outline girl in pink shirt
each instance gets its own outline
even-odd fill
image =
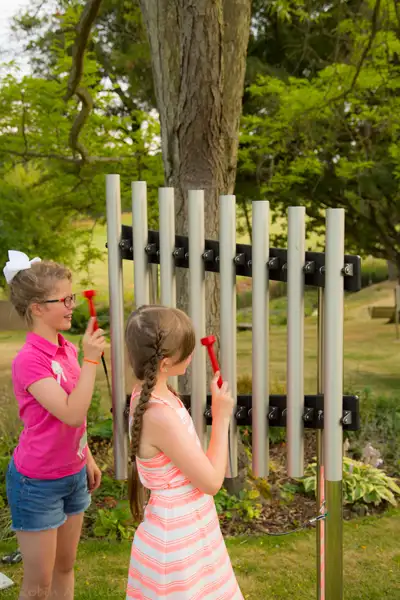
[[[90,493],[100,485],[101,474],[87,446],[86,417],[92,398],[97,368],[105,343],[102,329],[94,332],[94,321],[90,321],[83,340],[84,359],[82,369],[78,364],[76,347],[58,332],[70,329],[75,300],[72,290],[71,272],[63,266],[50,261],[30,260],[23,252],[9,251],[9,260],[3,271],[10,288],[11,300],[17,312],[25,321],[29,330],[25,343],[12,363],[12,375],[14,391],[19,407],[19,414],[24,426],[7,471],[7,492],[12,518],[12,526],[16,533],[23,560],[24,574],[20,598],[60,598],[72,600],[74,596],[74,563],[82,526],[84,512],[90,504]]]

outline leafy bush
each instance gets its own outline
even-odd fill
[[[358,503],[371,504],[378,506],[384,502],[388,502],[394,506],[398,505],[397,504],[396,496],[400,496],[400,488],[394,479],[390,477],[383,471],[373,467],[346,457],[343,464],[343,500],[344,504],[354,504]],[[313,493],[315,496],[316,488],[316,463],[312,463],[306,469],[304,478],[298,480],[302,490],[306,493]]]
[[[247,522],[259,517],[261,513],[261,504],[255,501],[260,498],[260,494],[258,490],[254,489],[248,490],[243,490],[239,492],[239,496],[229,494],[225,488],[222,488],[214,497],[217,513],[221,516],[227,519],[233,519],[238,518],[245,522]]]
[[[370,285],[378,283],[387,280],[389,276],[387,263],[386,261],[370,258],[362,261],[362,275],[361,273],[362,287],[364,288]]]
[[[360,394],[360,412],[361,426],[359,431],[345,433],[350,443],[350,451],[353,458],[358,459],[362,457],[363,448],[370,443],[379,450],[383,458],[386,471],[393,476],[400,476],[400,399],[395,395],[389,395],[375,396],[367,389]]]
[[[6,490],[6,474],[12,450],[9,447],[9,439],[4,442],[4,438],[0,438],[0,515],[0,540],[6,539],[12,535],[10,514],[8,506]]]
[[[73,334],[83,334],[85,331],[90,317],[87,303],[86,301],[81,303],[74,309],[72,318],[71,327],[69,331]],[[96,306],[97,317],[99,326],[104,329],[109,329],[110,323],[109,307],[105,306]]]
[[[133,527],[131,521],[131,515],[128,504],[127,502],[123,501],[118,503],[116,507],[111,509],[106,509],[100,508],[97,513],[93,529],[93,533],[95,537],[105,538],[117,540],[131,539],[133,535]]]

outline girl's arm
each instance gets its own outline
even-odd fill
[[[28,390],[40,404],[54,416],[63,422],[73,427],[80,427],[85,421],[86,417],[92,398],[96,374],[96,365],[91,362],[83,362],[82,368],[78,382],[73,391],[68,395],[64,390],[52,377],[40,379],[29,386]],[[104,349],[105,343],[102,330],[93,331],[93,326],[94,320],[91,319],[84,337],[83,342],[84,357],[91,361],[98,362]]]
[[[190,480],[192,484],[206,494],[214,495],[218,492],[222,485],[226,471],[228,455],[228,430],[233,407],[233,400],[228,392],[226,384],[219,391],[217,384],[219,374],[213,379],[212,390],[213,394],[212,409],[213,419],[210,443],[206,454],[195,440],[174,410],[165,405],[153,404],[144,414],[143,432],[146,437],[146,442],[163,452],[184,475]]]

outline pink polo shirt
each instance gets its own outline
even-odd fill
[[[17,470],[27,477],[41,479],[56,479],[75,474],[85,466],[87,449],[86,423],[77,428],[67,425],[48,412],[28,391],[29,386],[39,380],[46,378],[54,378],[65,391],[69,395],[78,382],[80,371],[76,347],[60,334],[58,346],[33,333],[29,333],[23,346],[12,363],[12,375],[14,391],[19,407],[19,415],[24,425],[18,444],[14,452],[14,460]]]

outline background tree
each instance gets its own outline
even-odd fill
[[[0,218],[2,225],[0,253],[5,262],[7,249],[11,245],[30,252],[30,240],[34,240],[35,252],[65,260],[79,269],[100,256],[90,242],[90,230],[81,227],[73,229],[70,224],[86,218],[104,219],[104,174],[118,169],[122,177],[122,189],[125,208],[130,206],[130,178],[144,179],[148,180],[152,201],[162,180],[162,171],[160,151],[157,141],[159,130],[158,120],[135,102],[129,111],[122,106],[119,89],[106,81],[94,50],[87,52],[84,57],[82,83],[86,100],[80,102],[77,110],[76,101],[65,102],[72,62],[72,50],[76,36],[75,26],[82,7],[75,3],[65,3],[64,13],[37,15],[37,7],[33,6],[32,11],[19,18],[15,27],[27,37],[26,45],[34,72],[21,78],[11,64],[0,82],[0,172],[7,183],[1,190]],[[20,219],[18,206],[27,215],[42,214],[43,222],[40,235],[30,230],[31,225],[26,218]],[[63,236],[50,246],[46,243],[53,237],[49,233],[63,228]],[[24,185],[16,185],[14,181],[25,181]],[[14,226],[19,223],[18,233]]]
[[[304,43],[301,55],[295,52],[297,61],[291,60],[287,51],[282,53],[279,73],[270,68],[248,88],[251,110],[245,115],[239,167],[241,175],[250,179],[255,172],[260,194],[272,199],[275,219],[286,213],[287,206],[295,203],[306,205],[310,217],[309,230],[316,231],[323,228],[324,208],[343,206],[346,210],[346,237],[348,250],[388,259],[400,267],[399,222],[400,215],[399,174],[399,101],[400,11],[396,2],[375,0],[371,2],[334,3],[321,14],[312,11],[302,15],[299,23],[299,9],[292,4],[286,14],[281,12],[275,28],[277,41],[270,46],[279,47],[278,39],[289,41],[285,32],[292,31],[293,37],[287,48],[295,46],[297,28],[303,29]],[[271,8],[264,12],[258,23],[271,23]],[[261,36],[269,29],[265,26],[261,30]]]

